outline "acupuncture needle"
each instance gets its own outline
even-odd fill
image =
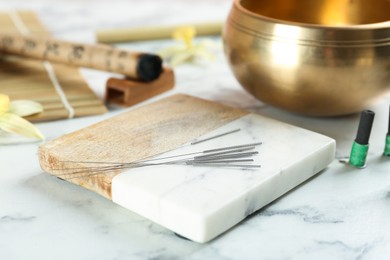
[[[239,160],[232,160],[210,161],[196,161],[179,162],[159,163],[155,163],[143,164],[132,166],[124,166],[119,168],[117,167],[111,167],[110,169],[106,169],[98,171],[82,171],[70,173],[66,173],[57,175],[55,176],[62,176],[71,175],[73,176],[66,178],[69,179],[82,178],[102,174],[102,172],[108,172],[123,169],[135,168],[139,168],[149,166],[173,165],[190,165],[188,166],[194,165],[199,166],[203,165],[216,164],[224,165],[227,167],[231,167],[229,166],[235,167],[235,164],[231,164],[233,163],[237,163],[254,162],[252,161],[254,160],[250,159],[241,160],[243,159]],[[247,164],[246,166],[251,166]]]
[[[214,163],[210,163],[206,165],[209,167],[222,167],[229,168],[227,167],[241,168],[245,169],[246,168],[261,168],[261,165],[249,165],[233,164],[222,164]],[[191,166],[205,166],[202,164],[194,164]]]
[[[228,135],[234,133],[238,132],[242,129],[237,129],[233,130],[220,134],[214,136],[199,140],[195,140],[189,144],[193,145],[201,143],[207,141],[217,138]]]
[[[56,169],[63,172],[67,171],[66,173],[58,174],[56,176],[71,175],[77,175],[81,178],[82,176],[85,177],[93,175],[105,173],[123,169],[128,168],[132,168],[146,166],[170,164],[176,163],[182,163],[191,160],[190,158],[183,159],[174,161],[164,162],[157,164],[156,163],[152,164],[151,163],[147,164],[147,161],[139,162],[128,163],[112,162],[95,162],[101,164],[112,164],[109,166],[104,166],[100,167],[96,166],[90,167],[84,167],[61,169]],[[246,145],[234,146],[235,147],[240,147],[230,150],[224,152],[220,152],[208,154],[208,156],[214,156],[218,154],[226,154],[254,149],[255,147]],[[208,150],[207,152],[218,150],[219,151],[228,149],[232,149],[232,147],[226,147],[222,148]],[[209,163],[213,162],[213,160],[208,160],[208,164]],[[80,162],[83,163],[94,163],[92,162]],[[157,159],[152,159],[148,162],[155,160]],[[193,154],[200,154],[199,153],[190,153]],[[241,147],[247,147],[245,148],[239,148]],[[184,156],[183,154],[178,156]],[[163,158],[157,158],[160,160]],[[72,170],[74,172],[68,172]],[[196,165],[200,165],[199,163]],[[214,161],[215,162],[216,157]],[[94,172],[94,174],[91,173]]]
[[[258,143],[253,143],[241,145],[232,146],[228,147],[217,148],[215,149],[211,149],[203,151],[205,153],[215,152],[218,151],[229,150],[248,147],[253,146],[257,146],[262,144],[262,142],[256,142]]]
[[[253,159],[239,160],[225,160],[228,159],[237,159],[249,157],[258,154],[258,152],[234,153],[227,154],[225,153],[215,153],[210,155],[194,157],[177,160],[155,163],[118,163],[114,165],[110,166],[96,167],[91,167],[73,168],[73,170],[78,170],[78,171],[59,174],[56,176],[70,175],[70,174],[74,175],[76,174],[80,175],[86,173],[86,175],[83,175],[84,177],[111,171],[129,168],[136,168],[148,166],[168,165],[181,164],[193,164],[195,163],[199,165],[201,164],[220,163],[245,162],[253,162]],[[70,170],[69,168],[67,169],[61,169],[64,170]],[[242,150],[248,150],[246,149],[239,149]]]
[[[202,151],[203,152],[196,152],[178,155],[169,156],[160,158],[156,158],[152,159],[137,161],[135,162],[148,162],[157,160],[161,160],[173,158],[186,156],[191,155],[206,153],[222,150],[229,150],[237,148],[243,148],[248,147],[248,149],[254,149],[256,145],[262,144],[260,143],[255,143],[253,144],[249,144],[236,146],[232,146],[214,149]],[[190,143],[192,145],[207,141],[220,137],[241,131],[241,129],[239,128],[220,134],[204,139],[200,140],[196,140]],[[122,163],[112,162],[82,162],[84,163],[105,164],[120,164]],[[65,162],[72,162],[76,163],[80,161],[62,161]]]
[[[210,165],[210,164],[219,165],[233,163],[244,162],[244,160],[226,160],[229,159],[238,159],[252,156],[259,153],[257,152],[250,152],[244,153],[244,152],[255,149],[256,146],[263,144],[260,142],[219,148],[206,150],[199,152],[190,153],[157,158],[146,159],[132,162],[99,162],[87,161],[89,162],[81,161],[61,161],[64,162],[90,164],[103,164],[107,166],[97,166],[60,169],[51,169],[54,171],[74,171],[72,172],[58,174],[57,176],[73,174],[72,175],[78,174],[79,175],[86,173],[89,175],[82,175],[85,177],[90,176],[93,171],[94,175],[122,169],[158,165],[176,164],[199,165],[205,164]],[[191,143],[192,145],[207,141],[230,134],[240,131],[242,129],[236,129],[214,136],[200,140],[196,140]],[[192,155],[199,155],[193,157],[170,161],[165,161],[157,163],[151,163],[151,162],[183,157]],[[253,160],[245,160],[245,162],[253,162]],[[246,166],[244,164],[236,167]]]
[[[237,159],[241,158],[250,157],[254,155],[258,154],[258,152],[253,152],[249,153],[242,153],[228,154],[217,156],[213,156],[211,157],[207,156],[203,156],[187,158],[184,159],[171,161],[157,163],[160,164],[169,164],[173,162],[174,163],[185,163],[189,161],[213,161],[227,159]]]
[[[239,149],[222,152],[220,152],[209,154],[196,156],[193,158],[203,158],[216,156],[220,156],[230,154],[237,154],[241,152],[247,151],[255,149],[254,145],[253,147],[241,148]],[[179,156],[174,156],[162,158],[157,158],[149,160],[143,161],[139,161],[140,163],[145,162],[155,161],[158,160],[168,159],[185,156],[183,155],[177,155]],[[195,154],[205,154],[202,152],[198,153]],[[186,159],[191,159],[189,158],[188,158]],[[183,160],[185,160],[184,158]]]
[[[254,162],[254,160],[252,159],[240,159],[236,160],[218,160],[214,161],[202,160],[190,160],[185,162],[185,164],[189,165],[194,164],[202,164],[219,163],[241,163],[250,162]]]
[[[149,166],[171,165],[178,165],[199,166],[215,166],[226,167],[253,168],[259,168],[262,166],[261,165],[239,164],[232,164],[234,163],[238,163],[253,162],[253,160],[249,159],[245,159],[247,160],[228,160],[216,161],[212,161],[204,162],[206,161],[190,162],[183,164],[182,162],[181,164],[172,162],[167,164],[168,163],[157,163],[149,164],[134,166],[125,166],[119,169],[133,168],[137,168]],[[83,178],[101,174],[101,172],[88,172],[88,174],[87,175],[83,175],[79,174],[77,176],[73,176],[77,173],[60,174],[63,175],[73,175],[72,177],[66,178],[68,179],[72,179]],[[115,170],[117,169],[113,169],[111,170]]]
[[[116,165],[123,164],[133,164],[143,162],[148,162],[157,160],[161,160],[174,158],[187,156],[192,155],[210,153],[227,150],[229,150],[230,153],[243,151],[250,150],[255,148],[255,146],[263,144],[260,141],[259,143],[255,143],[242,145],[225,147],[221,148],[206,150],[199,152],[195,152],[183,154],[164,157],[144,160],[131,162],[117,162],[85,161],[62,161],[60,162],[71,163],[75,163],[96,164],[112,164]],[[65,170],[63,169],[56,169],[59,170]]]
[[[61,161],[64,162],[80,163],[89,164],[98,164],[113,165],[111,166],[94,166],[88,167],[90,166],[72,168],[60,169],[51,169],[54,171],[68,171],[82,169],[88,170],[99,169],[103,168],[104,169],[108,169],[105,167],[119,167],[123,165],[135,165],[145,163],[150,163],[148,162],[163,160],[181,157],[191,154],[185,154],[185,155],[169,156],[170,157],[157,158],[148,160],[131,162],[94,162],[90,161],[86,162],[78,161]],[[205,158],[209,157],[213,158],[213,156],[219,156],[227,154],[231,154],[235,153],[239,154],[239,152],[243,152],[245,151],[252,150],[256,147],[248,147],[248,148],[233,150],[205,155],[204,156],[198,158]],[[181,159],[181,161],[189,160],[193,158],[191,157],[189,158]],[[196,152],[198,153],[191,153],[194,154],[203,154],[200,152]]]
[[[232,150],[229,152],[239,152],[241,148],[242,149],[249,149],[247,150],[253,149],[257,146],[263,144],[260,142],[256,143],[253,143],[241,145],[224,147],[220,148],[206,150],[198,152],[195,152],[177,155],[170,156],[158,158],[154,158],[145,160],[137,161],[138,162],[148,162],[158,160],[168,159],[186,156],[199,154],[204,154],[222,151],[228,150]]]
[[[155,165],[159,165],[179,163],[185,163],[188,161],[213,161],[227,159],[235,159],[249,157],[258,154],[256,150],[255,152],[233,153],[226,154],[226,152],[222,153],[215,153],[211,155],[203,156],[198,156],[177,160],[163,162],[157,163],[146,163],[142,162],[134,163],[117,163],[111,166],[93,167],[81,167],[75,168],[59,169],[55,169],[60,171],[69,170],[81,170],[79,171],[73,172],[74,174],[86,172],[97,171],[104,171],[120,169],[129,168],[133,168],[145,166]],[[62,174],[58,174],[57,176],[69,174],[72,173],[64,173]],[[249,150],[247,149],[240,149],[243,150]]]
[[[252,152],[239,153],[229,154],[225,154],[221,155],[215,154],[211,155],[195,156],[194,159],[197,160],[211,160],[215,159],[232,158],[239,158],[252,156],[258,154],[258,152],[256,151]]]
[[[83,173],[89,174],[95,172],[103,173],[105,172],[109,172],[126,168],[126,166],[125,165],[114,165],[116,166],[97,167],[86,167],[74,168],[73,171],[69,171],[57,174],[54,175],[59,176],[61,176],[79,174],[85,174]],[[129,169],[130,167],[131,166],[127,166]],[[65,170],[67,169],[62,169]]]

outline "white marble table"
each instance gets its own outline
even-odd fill
[[[388,108],[390,96],[384,96],[371,109],[377,113],[373,129],[367,169],[356,170],[334,161],[326,170],[252,216],[221,236],[205,244],[198,244],[178,237],[170,231],[112,203],[96,194],[48,175],[40,169],[37,157],[37,143],[0,146],[0,259],[259,259],[389,259],[390,251],[390,159],[381,157],[387,128]],[[98,28],[130,25],[165,24],[180,22],[224,19],[231,4],[228,0],[196,1],[165,0],[121,1],[86,0],[82,1],[30,1],[2,0],[0,4],[1,9],[23,8],[36,10],[44,22],[57,37],[77,41],[93,42],[93,31]],[[337,141],[337,156],[348,156],[358,123],[359,115],[336,118],[310,118],[288,113],[268,106],[254,99],[241,88],[230,72],[220,50],[216,61],[208,66],[185,65],[176,69],[177,82],[175,90],[153,99],[152,101],[176,92],[182,92],[234,106],[246,108],[253,112],[330,136]],[[124,110],[113,108],[107,115],[38,124],[38,126],[49,140],[117,114]],[[105,80],[109,75],[105,73],[83,69],[83,73],[94,90],[102,97]],[[171,43],[170,41],[126,44],[122,47],[150,51],[155,51]]]

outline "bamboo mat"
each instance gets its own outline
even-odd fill
[[[88,86],[80,74],[78,68],[70,66],[17,57],[3,56],[0,60],[0,92],[9,95],[11,100],[22,99],[34,100],[42,104],[44,108],[44,112],[27,118],[34,122],[42,121],[46,121],[101,114],[107,112],[107,110],[103,103]],[[34,34],[45,36],[49,35],[49,33],[39,20],[35,13],[27,11],[20,11],[16,12],[7,12],[0,13],[0,31],[9,33]]]

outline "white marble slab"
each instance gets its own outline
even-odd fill
[[[254,114],[250,114],[232,122],[200,138],[201,139],[227,132],[236,129],[242,129],[235,133],[194,145],[188,144],[177,150],[159,156],[163,157],[194,152],[223,147],[259,142],[263,143],[256,150],[260,153],[254,157],[256,166],[261,164],[261,168],[244,169],[240,168],[186,166],[182,165],[170,165],[145,167],[128,170],[114,178],[112,184],[112,197],[113,201],[155,222],[164,226],[185,237],[198,242],[206,242],[222,233],[242,220],[255,211],[266,205],[322,170],[333,161],[335,152],[335,141],[328,137]]]

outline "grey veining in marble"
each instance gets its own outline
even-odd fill
[[[154,167],[141,167],[137,169],[130,169],[114,177],[112,181],[112,201],[160,224],[189,239],[202,243],[207,242],[225,231],[259,209],[305,181],[325,168],[333,161],[335,152],[335,141],[328,137],[309,131],[254,114],[248,114],[225,125],[201,137],[203,139],[236,129],[240,131],[194,145],[188,144],[160,156],[163,158],[176,155],[193,153],[222,147],[246,144],[261,143],[255,151],[257,153],[250,158],[254,160],[253,164],[261,167],[255,168],[197,167],[178,165],[169,165]]]
[[[260,211],[253,214],[244,221],[218,238],[206,244],[198,244],[178,237],[172,232],[112,203],[96,194],[43,173],[38,164],[36,143],[0,146],[0,259],[215,259],[390,259],[390,159],[382,157],[387,124],[390,95],[382,97],[376,104],[368,108],[377,112],[371,136],[367,168],[356,170],[335,161],[325,170]],[[115,0],[111,1],[95,0],[70,1],[50,0],[1,0],[0,8],[5,9],[19,8],[36,10],[44,22],[56,36],[68,40],[92,42],[94,29],[154,24],[156,22],[165,24],[188,21],[203,21],[207,19],[224,19],[232,2],[228,0],[193,1],[173,0],[151,0],[137,1]],[[253,112],[324,134],[337,140],[336,157],[348,156],[356,132],[359,116],[355,115],[337,118],[309,118],[279,110],[255,100],[241,88],[231,73],[220,49],[216,61],[207,66],[185,65],[175,70],[177,82],[175,90],[153,99],[148,102],[176,92],[183,92],[193,95],[248,109]],[[37,124],[49,140],[102,120],[122,111],[117,109],[107,115]],[[95,91],[102,97],[105,80],[110,74],[83,69],[82,73]],[[120,45],[125,48],[150,51],[155,51],[173,43],[168,40]]]

